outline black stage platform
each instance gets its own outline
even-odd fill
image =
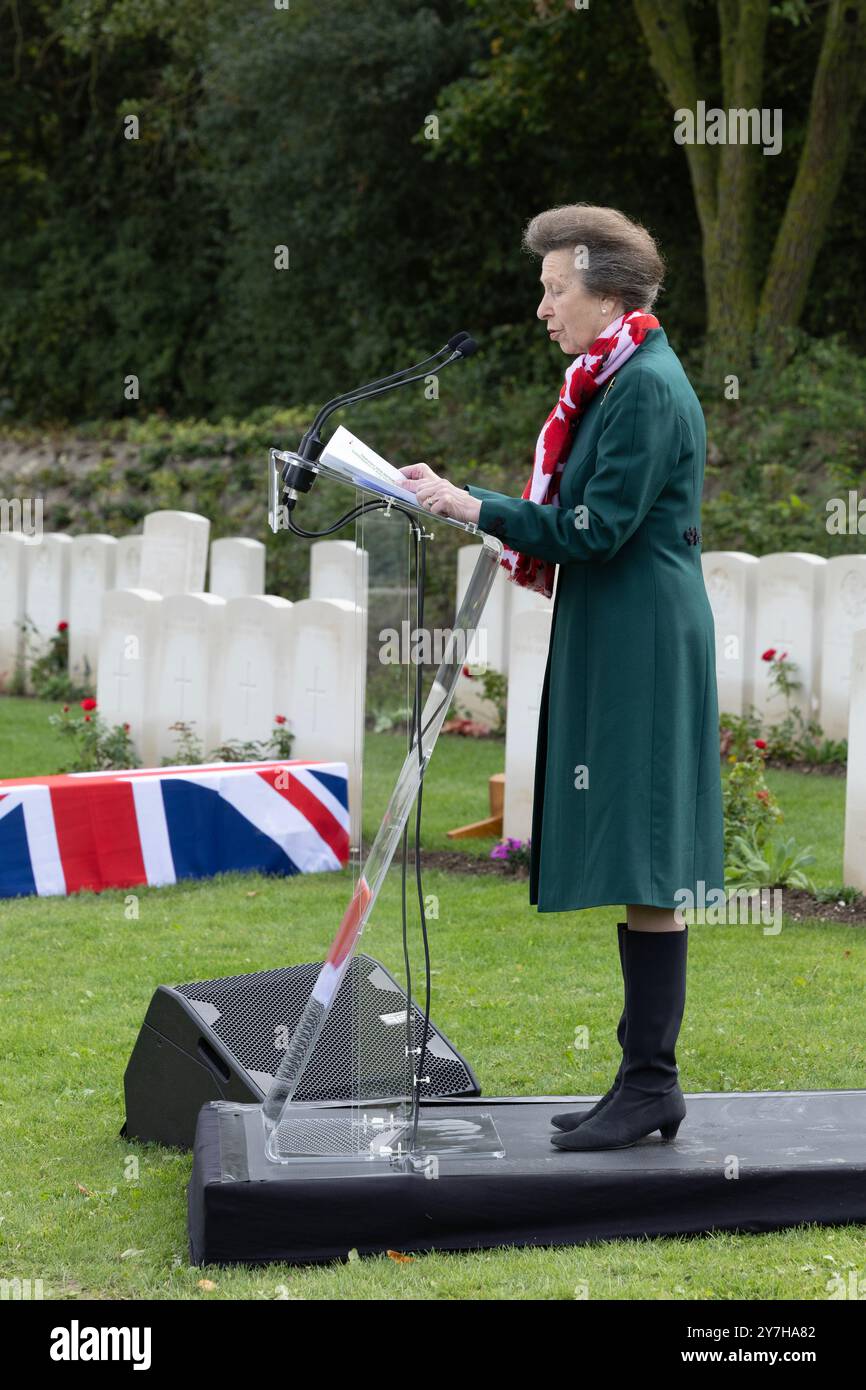
[[[866,1223],[866,1090],[687,1094],[688,1113],[673,1144],[663,1143],[658,1132],[630,1148],[589,1154],[556,1150],[550,1143],[552,1113],[594,1103],[595,1097],[512,1097],[425,1102],[422,1113],[466,1118],[487,1113],[493,1118],[506,1150],[506,1158],[442,1159],[438,1177],[398,1171],[381,1160],[352,1162],[319,1160],[276,1165],[265,1159],[259,1106],[219,1102],[204,1106],[199,1117],[188,1200],[191,1263],[319,1263],[344,1258],[353,1247],[359,1254],[573,1244],[612,1238],[696,1234],[721,1230],[758,1233],[810,1222],[824,1224]]]

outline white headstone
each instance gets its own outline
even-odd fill
[[[156,765],[155,714],[155,680],[158,663],[159,633],[162,597],[152,590],[109,590],[103,598],[98,664],[97,701],[101,719],[110,726],[128,723],[135,748],[144,765]]]
[[[500,565],[479,622],[476,635],[469,647],[466,665],[478,669],[470,676],[459,674],[455,690],[453,710],[465,712],[469,717],[493,728],[498,727],[498,713],[495,704],[483,696],[481,666],[507,674],[511,597],[509,591],[516,587],[507,577]],[[478,559],[482,551],[482,545],[468,545],[457,551],[457,582],[455,612],[455,621]]]
[[[117,541],[108,535],[93,534],[73,537],[70,556],[69,617],[69,670],[72,677],[82,684],[95,686],[97,670],[102,598],[105,591],[115,587],[115,569]]]
[[[560,567],[556,567],[553,592],[549,598],[536,591],[520,585],[506,577],[506,581],[510,595],[510,614],[512,619],[519,614],[526,611],[543,612],[552,612],[557,592]]]
[[[25,606],[27,550],[29,543],[19,531],[0,531],[0,692],[7,691],[17,672],[22,653],[22,640],[21,625]]]
[[[290,713],[280,706],[286,702],[277,684],[277,667],[281,652],[285,653],[289,641],[288,618],[293,605],[280,596],[241,596],[227,602],[224,616],[222,690],[219,741],[265,742],[273,735],[275,715]]]
[[[852,639],[855,631],[866,626],[866,554],[833,557],[827,562],[822,627],[820,721],[826,735],[834,739],[847,738]]]
[[[753,700],[756,583],[759,563],[756,557],[744,552],[723,551],[709,552],[702,553],[703,576],[714,619],[718,704],[720,713],[743,715]]]
[[[37,631],[27,633],[27,653],[28,665],[37,657],[43,654],[61,622],[68,622],[69,584],[69,560],[72,547],[72,538],[64,534],[43,534],[38,542],[26,544],[27,576],[25,607],[25,616]]]
[[[792,705],[800,708],[805,719],[814,717],[818,709],[820,654],[820,626],[822,618],[823,585],[827,562],[823,557],[801,552],[773,553],[760,558],[757,575],[755,639],[753,662],[754,684],[754,702],[761,714],[771,723],[777,723],[787,713],[784,699],[780,694],[771,695],[769,680],[770,664],[761,658],[767,649],[785,652],[797,668],[793,675],[801,687],[792,694]]]
[[[498,566],[497,572],[478,626],[478,639],[484,632],[484,639],[475,641],[470,649],[470,664],[474,664],[477,656],[482,658],[485,647],[487,664],[497,671],[507,674],[508,662],[508,625],[511,604],[509,591],[517,587],[507,577],[502,567]],[[479,544],[459,548],[457,555],[457,582],[455,616],[459,611],[482,548]]]
[[[265,574],[266,546],[258,540],[238,537],[228,537],[212,542],[210,549],[209,592],[228,599],[249,595],[260,595],[265,593]]]
[[[512,619],[509,658],[509,680],[506,735],[505,770],[504,835],[526,840],[531,835],[536,748],[540,703],[551,633],[552,610],[542,611],[529,606]]]
[[[205,517],[189,512],[165,510],[147,514],[144,523],[140,577],[140,587],[167,596],[173,594],[199,592],[204,591],[210,523]]]
[[[142,545],[143,547],[143,536],[135,534],[121,537],[117,543],[115,574],[115,587],[120,589],[140,588]]]
[[[853,633],[851,645],[850,702],[848,732],[848,760],[847,769],[843,873],[844,883],[866,891],[866,627]]]
[[[158,761],[168,758],[173,764],[181,761],[178,751],[179,731],[170,727],[176,723],[188,724],[191,733],[199,742],[206,757],[220,740],[223,638],[226,601],[215,594],[171,595],[163,600],[160,619],[155,694],[155,740]]]
[[[369,563],[368,552],[349,540],[324,540],[315,542],[310,546],[310,580],[309,595],[311,599],[344,599],[363,607],[367,606]]]
[[[360,799],[363,760],[366,671],[366,611],[347,600],[307,599],[293,605],[288,625],[290,636],[280,665],[279,686],[293,739],[292,756],[345,761],[349,767],[349,802],[352,846],[360,844]]]

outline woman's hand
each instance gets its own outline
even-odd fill
[[[462,522],[477,523],[481,507],[480,500],[472,497],[465,489],[457,487],[439,476],[424,462],[405,466],[399,470],[407,480],[407,486],[415,495],[418,502],[433,514],[449,517]]]

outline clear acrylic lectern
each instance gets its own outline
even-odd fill
[[[321,475],[320,489],[333,483],[355,490],[354,505],[377,499],[385,508],[365,513],[355,521],[359,584],[362,561],[373,547],[391,548],[398,557],[411,538],[409,523],[396,506],[412,512],[422,532],[422,545],[435,538],[438,528],[456,527],[481,542],[478,559],[452,627],[432,643],[434,675],[420,716],[420,751],[413,727],[407,727],[408,747],[379,827],[365,855],[359,837],[351,856],[353,890],[308,1001],[287,1046],[262,1109],[267,1157],[274,1162],[371,1159],[414,1169],[447,1162],[448,1156],[494,1158],[505,1156],[494,1122],[480,1101],[463,1115],[436,1114],[436,1107],[418,1108],[417,1068],[425,1039],[424,1018],[411,997],[424,982],[423,970],[412,964],[404,942],[400,947],[412,984],[395,995],[391,976],[377,1012],[371,1013],[369,981],[362,979],[356,964],[370,958],[356,953],[401,840],[462,671],[476,638],[476,630],[500,564],[502,542],[477,531],[477,526],[429,514],[409,492],[389,504],[376,483],[367,484],[321,458],[309,468]],[[320,1103],[294,1100],[299,1084],[338,993],[344,1006],[348,990],[352,1015],[352,1068],[343,1091],[346,1101]],[[290,455],[271,449],[269,464],[270,525],[275,532],[286,528],[281,513],[281,468]],[[359,644],[368,641],[367,600],[357,606]],[[396,954],[393,919],[380,929]],[[400,905],[395,893],[387,915],[399,915]],[[351,749],[356,766],[362,764],[363,747]],[[363,739],[363,721],[356,721],[356,742]]]

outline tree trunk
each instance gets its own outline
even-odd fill
[[[684,146],[702,233],[707,320],[705,367],[709,379],[747,370],[756,328],[766,335],[774,327],[797,324],[833,202],[839,190],[859,109],[866,94],[866,0],[830,0],[821,53],[815,77],[806,137],[795,181],[777,237],[762,294],[755,269],[759,161],[765,157],[758,146],[748,143]],[[722,110],[760,110],[763,86],[765,41],[771,0],[717,0],[720,30]],[[700,96],[711,106],[710,94],[700,94],[684,0],[632,0],[652,58],[673,110],[695,110]]]
[[[684,145],[702,230],[707,322],[705,369],[710,377],[742,372],[747,366],[757,316],[758,298],[755,270],[755,226],[759,148],[749,143],[728,143],[716,146],[693,143]],[[718,0],[720,29],[722,110],[757,108],[763,84],[764,51],[770,0]],[[699,92],[692,45],[683,0],[634,0],[634,6],[650,49],[651,58],[675,110],[696,110]],[[708,108],[713,104],[709,93],[705,94]]]
[[[866,92],[866,0],[831,0],[821,53],[814,80],[806,137],[792,191],[777,235],[760,302],[758,325],[762,333],[770,337],[777,327],[797,325],[804,306],[813,269],[842,180],[855,124]]]

